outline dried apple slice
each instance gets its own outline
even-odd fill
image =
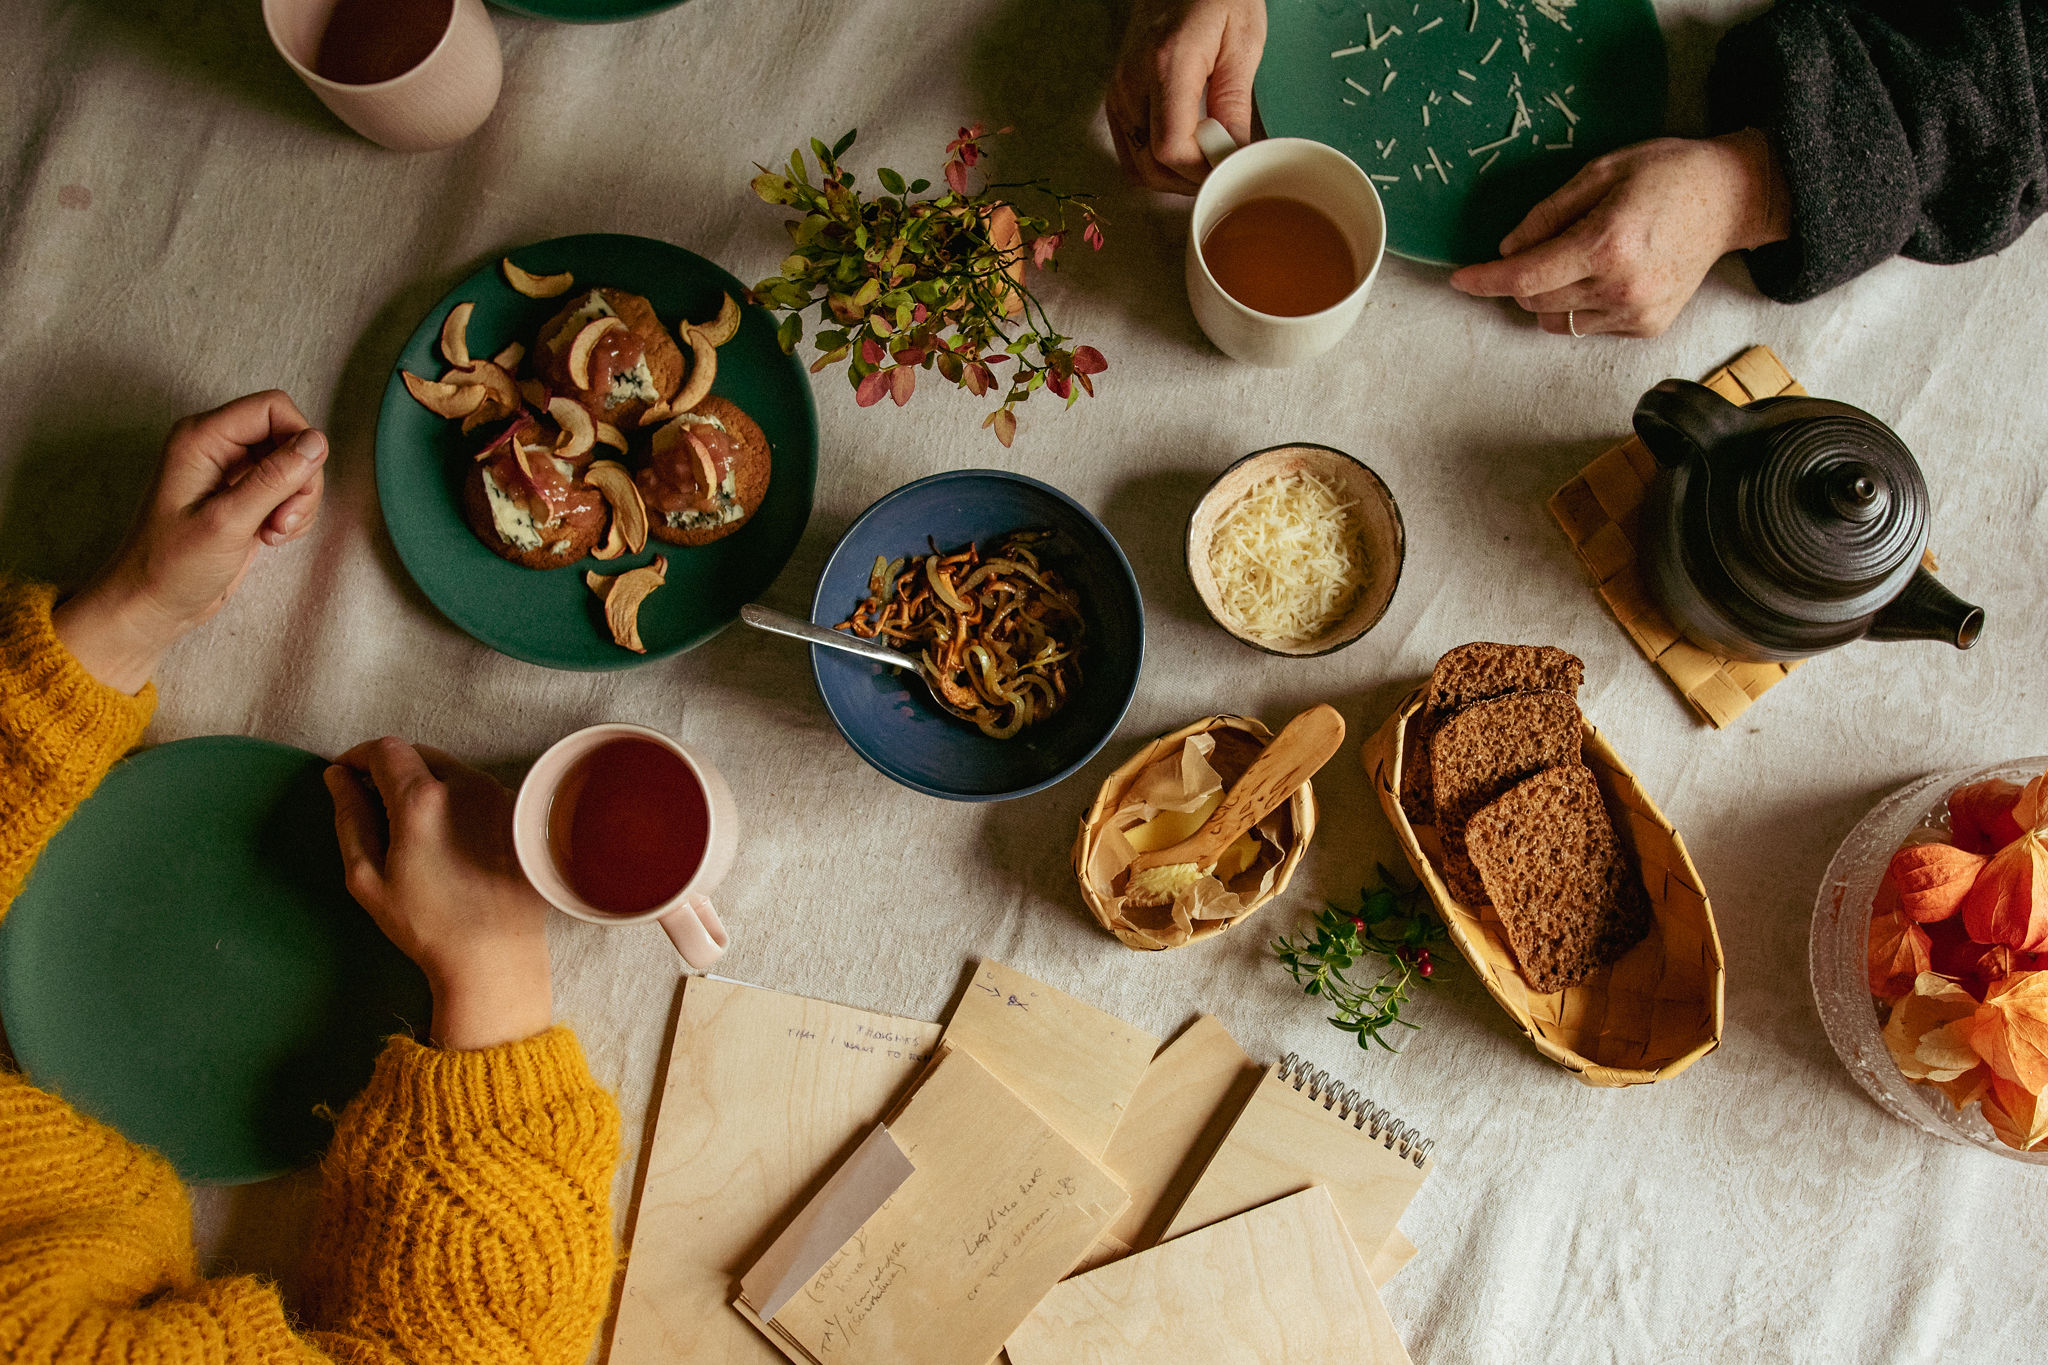
[[[489,390],[479,383],[454,384],[429,380],[408,372],[401,371],[403,379],[410,394],[427,409],[444,418],[463,418],[474,412],[489,394]]]
[[[471,362],[466,339],[466,329],[474,308],[473,303],[465,301],[456,305],[444,321],[439,340],[441,352],[451,366],[466,368]]]
[[[659,401],[645,408],[637,421],[640,427],[653,426],[668,419],[672,414],[671,405],[666,401]]]
[[[595,423],[595,443],[609,446],[623,453],[628,450],[626,438],[618,428],[609,422],[599,421]]]
[[[648,515],[643,498],[629,471],[621,464],[608,460],[596,460],[588,467],[583,475],[585,482],[599,491],[612,508],[612,529],[632,552],[637,553],[645,548],[649,532]]]
[[[580,329],[572,342],[568,356],[568,374],[578,390],[586,390],[590,387],[589,364],[591,354],[597,341],[608,331],[625,328],[625,323],[615,315],[595,318]]]
[[[452,369],[442,376],[442,383],[454,385],[482,385],[493,399],[503,406],[507,414],[521,406],[518,388],[508,372],[492,361],[484,360],[474,362],[464,367]]]
[[[515,445],[522,436],[536,425],[535,421],[522,410],[499,434],[477,451],[474,457],[477,462],[482,462],[509,445]]]
[[[527,297],[539,299],[553,298],[567,291],[575,283],[571,272],[548,275],[536,275],[517,266],[508,258],[502,259],[502,269],[508,283],[514,290]]]
[[[562,429],[562,437],[556,444],[554,454],[564,459],[575,460],[588,453],[595,443],[595,430],[593,421],[587,410],[573,400],[559,397],[549,401],[548,413]]]
[[[545,384],[540,380],[532,378],[518,382],[518,392],[527,404],[537,410],[546,411],[550,400],[550,394]]]
[[[509,373],[515,370],[525,356],[526,349],[523,344],[516,341],[509,344],[492,358],[492,362]]]
[[[665,582],[666,558],[658,554],[650,565],[607,576],[586,571],[586,584],[603,600],[608,626],[616,643],[635,652],[646,653],[639,631],[637,617],[642,601]]]
[[[692,409],[710,394],[717,367],[716,347],[699,330],[691,329],[686,333],[692,352],[693,362],[688,381],[680,392],[669,401],[669,410],[674,413],[683,413]]]
[[[719,314],[711,321],[703,324],[689,324],[686,331],[704,334],[714,347],[721,346],[730,341],[737,332],[741,319],[740,307],[728,293],[724,296]]]

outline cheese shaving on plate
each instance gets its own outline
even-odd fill
[[[1312,643],[1333,628],[1355,605],[1369,578],[1369,566],[1354,503],[1343,499],[1340,490],[1311,473],[1272,476],[1257,483],[1217,521],[1209,550],[1210,567],[1222,609],[1242,633],[1266,640],[1296,644]]]

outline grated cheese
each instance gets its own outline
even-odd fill
[[[1444,22],[1442,17],[1438,16],[1422,26],[1418,29],[1418,33],[1422,32],[1426,32],[1436,27]]]
[[[1330,55],[1334,59],[1367,52],[1369,48],[1363,44],[1358,44],[1335,50]]]
[[[1361,94],[1370,95],[1370,91],[1356,80],[1348,76],[1343,79],[1345,83]]]
[[[1242,633],[1277,642],[1305,644],[1322,637],[1352,609],[1371,575],[1354,502],[1344,501],[1341,491],[1312,473],[1270,477],[1253,485],[1217,522],[1208,556],[1222,611]]]
[[[1496,37],[1492,45],[1482,59],[1480,64],[1487,64],[1491,60],[1502,44],[1503,39]]]

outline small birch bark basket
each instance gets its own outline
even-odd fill
[[[1151,806],[1134,806],[1140,779],[1152,766],[1181,752],[1191,739],[1208,735],[1215,745],[1208,762],[1227,790],[1274,737],[1257,719],[1227,714],[1206,717],[1152,741],[1104,780],[1090,809],[1082,816],[1072,859],[1085,903],[1099,923],[1127,946],[1140,951],[1157,951],[1214,938],[1283,893],[1304,856],[1317,824],[1317,807],[1311,783],[1305,783],[1257,828],[1263,847],[1256,861],[1218,890],[1225,894],[1193,907],[1182,901],[1159,907],[1131,907],[1114,888],[1113,879],[1131,860],[1122,834],[1150,817]]]
[[[1673,1077],[1719,1045],[1724,1024],[1724,960],[1709,899],[1683,840],[1594,725],[1585,724],[1582,755],[1601,789],[1618,835],[1637,860],[1655,915],[1649,938],[1578,986],[1547,995],[1530,992],[1492,906],[1472,910],[1452,897],[1439,868],[1440,847],[1435,828],[1411,826],[1399,799],[1409,724],[1423,705],[1423,688],[1409,695],[1360,753],[1387,819],[1458,948],[1492,996],[1543,1054],[1593,1086],[1619,1088]]]

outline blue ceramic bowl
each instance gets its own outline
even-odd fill
[[[1144,610],[1138,583],[1121,548],[1095,517],[1066,494],[1029,477],[990,470],[960,470],[929,476],[888,493],[859,516],[839,541],[821,577],[812,610],[813,622],[830,627],[845,620],[865,595],[874,561],[928,553],[927,536],[945,551],[1022,530],[1054,531],[1039,553],[1077,592],[1086,620],[1079,689],[1064,709],[1007,740],[994,740],[938,709],[922,682],[886,667],[815,647],[811,651],[816,682],[830,715],[849,744],[871,765],[897,782],[929,795],[953,800],[992,801],[1024,796],[1063,780],[1092,758],[1115,732],[1133,698],[1144,654]]]

